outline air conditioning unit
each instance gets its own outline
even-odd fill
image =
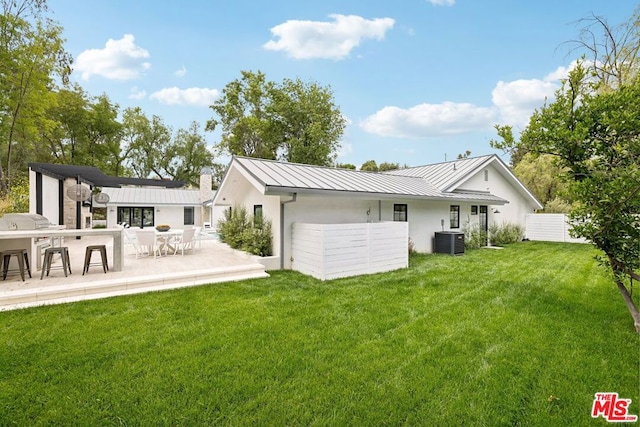
[[[439,253],[453,255],[460,255],[464,254],[464,233],[452,231],[435,232],[435,253]]]

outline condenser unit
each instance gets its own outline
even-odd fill
[[[453,255],[460,255],[464,254],[464,233],[452,231],[435,232],[435,253],[439,253]]]

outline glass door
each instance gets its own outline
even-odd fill
[[[147,227],[152,227],[154,224],[154,207],[118,207],[118,223],[126,222],[132,227],[136,227],[140,228]]]
[[[482,233],[485,246],[488,244],[488,206],[481,205],[479,208],[479,228]]]

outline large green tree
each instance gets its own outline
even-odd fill
[[[171,145],[172,131],[164,122],[161,117],[154,115],[149,119],[140,108],[127,108],[123,113],[122,134],[123,150],[129,154],[125,164],[133,175],[140,178],[146,178],[150,177],[162,179],[167,178],[163,170],[160,166],[167,158],[166,154]]]
[[[217,116],[207,122],[206,130],[213,131],[220,127],[222,134],[218,149],[224,153],[269,159],[279,159],[294,162],[330,166],[334,163],[346,122],[339,109],[335,104],[331,90],[316,83],[306,83],[299,80],[286,79],[280,84],[267,80],[263,72],[242,71],[241,78],[228,83],[222,91],[222,95],[211,107]]]
[[[550,213],[554,212],[563,213],[567,213],[570,211],[571,201],[566,182],[562,177],[564,171],[555,160],[555,156],[548,154],[536,155],[533,153],[526,153],[513,169],[514,174],[518,177],[542,204],[545,208],[545,212]]]
[[[194,187],[198,187],[200,175],[203,167],[210,167],[214,162],[214,156],[208,148],[204,135],[201,133],[199,124],[193,121],[188,129],[179,129],[160,166],[164,169],[166,175],[176,180],[181,180]]]
[[[214,162],[214,157],[197,122],[192,122],[188,129],[179,129],[173,138],[171,128],[167,127],[159,116],[148,118],[140,108],[129,108],[124,110],[122,122],[122,141],[121,152],[127,169],[135,176],[142,178],[168,179],[181,180],[192,186],[198,186],[200,174],[203,167],[212,167],[216,170],[221,169]]]
[[[611,268],[618,288],[633,318],[636,330],[640,333],[640,314],[623,280],[624,275],[635,275],[640,265],[640,79],[621,85],[615,90],[598,91],[598,85],[594,85],[588,70],[579,64],[571,73],[564,85],[556,94],[556,100],[535,112],[517,144],[532,153],[553,155],[568,182],[569,191],[575,200],[571,214],[574,235],[588,239],[605,254],[603,259]]]
[[[89,117],[88,126],[86,130],[87,137],[86,144],[83,148],[82,155],[80,159],[81,164],[98,167],[104,172],[109,175],[117,175],[121,167],[120,163],[121,137],[122,125],[118,120],[119,110],[119,106],[111,102],[107,95],[104,94],[97,97],[92,104],[88,113]]]
[[[86,142],[86,129],[88,129],[90,120],[89,115],[90,101],[89,96],[78,84],[53,92],[53,101],[49,105],[47,110],[48,122],[44,122],[40,130],[40,137],[38,140],[39,148],[37,151],[38,161],[68,164],[77,163],[82,147]]]
[[[638,55],[640,51],[640,18],[637,10],[626,24],[616,28],[609,26],[605,19],[594,17],[582,32],[578,42],[590,55],[577,64],[556,94],[555,100],[534,112],[528,125],[517,140],[508,126],[497,127],[500,140],[491,142],[493,146],[518,153],[521,160],[526,153],[552,156],[568,185],[568,191],[574,201],[570,216],[574,224],[572,231],[574,235],[588,239],[604,253],[602,260],[609,266],[618,289],[633,319],[635,328],[640,335],[640,313],[626,285],[625,277],[640,278],[637,272],[640,268],[640,80]]]
[[[272,90],[271,111],[273,112],[272,121],[273,130],[271,135],[275,138],[282,138],[278,149],[282,151],[282,158],[290,162],[329,166],[335,162],[340,145],[340,141],[346,125],[346,120],[334,102],[331,90],[314,82],[306,83],[299,80],[286,79],[279,85],[275,86]]]
[[[27,151],[35,152],[34,141],[38,140],[38,130],[45,126],[47,106],[52,102],[51,90],[57,82],[65,82],[70,71],[71,57],[64,49],[62,35],[62,27],[46,17],[47,7],[45,0],[1,0],[2,13],[0,21],[0,147],[3,153],[0,165],[0,195],[6,195],[13,176],[14,147],[21,145]],[[29,158],[20,158],[25,167]]]

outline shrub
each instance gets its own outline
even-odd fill
[[[217,232],[221,241],[228,244],[232,248],[241,250],[255,255],[264,256],[268,256],[272,255],[272,230],[271,221],[263,219],[262,217],[256,218],[248,214],[245,206],[234,206],[231,210],[225,211],[224,218],[219,221],[217,225]]]
[[[496,224],[491,224],[488,228],[488,232],[481,230],[478,223],[471,224],[467,222],[463,227],[463,231],[465,235],[465,250],[476,249],[487,245],[487,239],[494,246],[502,246],[520,241],[524,238],[524,227],[518,224],[505,222],[500,225]]]
[[[491,244],[495,246],[502,246],[520,241],[524,238],[524,227],[518,224],[505,222],[500,225],[492,224],[489,228],[489,236]]]
[[[243,231],[241,250],[260,256],[268,256],[272,255],[272,237],[271,222],[267,220],[259,220],[252,227],[248,228]]]
[[[487,245],[487,232],[481,230],[478,223],[471,224],[468,222],[463,225],[463,232],[465,236],[465,250],[476,249]]]

